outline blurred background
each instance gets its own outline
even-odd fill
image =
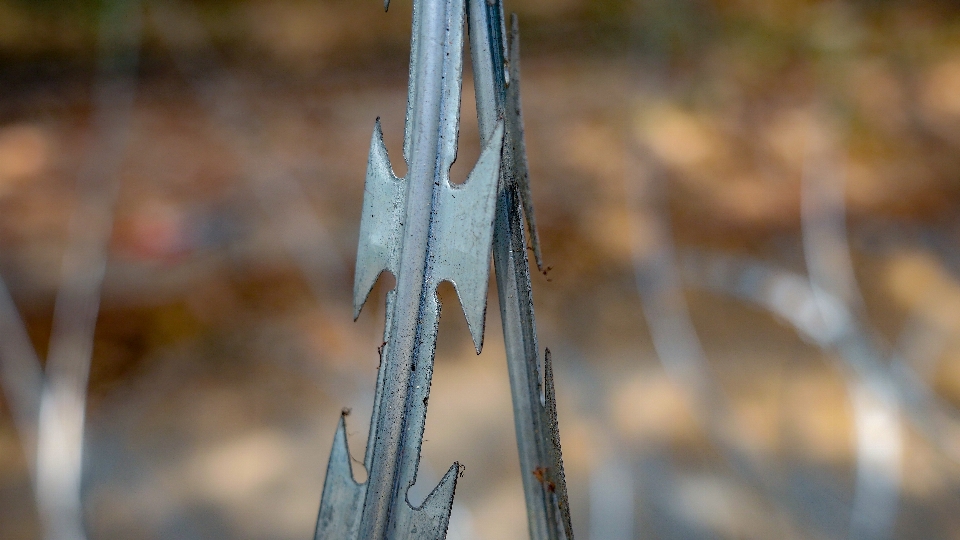
[[[960,538],[960,5],[944,0],[680,0],[508,0],[504,8],[520,15],[523,100],[533,196],[546,267],[532,277],[540,343],[553,351],[563,451],[576,536],[591,539],[840,539]],[[384,283],[378,285],[356,323],[351,320],[352,281],[367,154],[375,118],[380,117],[397,174],[401,174],[411,0],[394,0],[388,14],[377,0],[0,0],[0,539],[130,539],[304,539],[312,537],[330,446],[341,409],[347,408],[350,449],[359,457],[365,444],[382,335]],[[476,356],[452,286],[439,290],[444,305],[417,497],[424,497],[454,460],[464,463],[449,534],[450,539],[522,539],[527,533],[497,299],[491,286],[484,353]],[[479,152],[472,79],[466,59],[457,179],[463,179]]]

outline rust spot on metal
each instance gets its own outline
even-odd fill
[[[550,492],[556,492],[556,487],[555,483],[550,480],[547,475],[549,469],[545,467],[536,467],[532,472],[539,482],[545,486]]]

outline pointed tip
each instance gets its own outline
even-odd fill
[[[482,353],[485,324],[485,308],[484,312],[481,316],[479,322],[475,323],[475,324],[468,322],[468,325],[476,352],[478,355]]]
[[[442,528],[445,532],[449,520],[450,512],[452,507],[457,481],[461,470],[459,462],[454,462],[437,485],[426,498],[418,510],[425,513],[425,515],[442,524]]]
[[[329,459],[314,538],[318,540],[355,537],[351,532],[356,530],[360,518],[365,490],[364,485],[357,483],[353,477],[345,426],[345,417],[350,411],[344,410],[339,421]]]
[[[439,483],[427,497],[419,508],[407,508],[413,512],[402,512],[397,518],[406,522],[399,526],[407,532],[402,538],[415,538],[429,540],[441,540],[445,538],[449,524],[457,481],[461,469],[459,463],[454,463],[447,472]]]
[[[402,241],[402,202],[405,196],[405,185],[393,172],[385,145],[379,116],[372,134],[367,173],[364,188],[363,212],[361,218],[353,292],[354,320],[358,317],[382,271],[395,269]]]
[[[551,351],[546,347],[544,358],[544,406],[547,418],[548,445],[552,463],[551,472],[551,478],[554,483],[557,507],[560,512],[560,519],[567,540],[573,540],[572,519],[570,513],[569,501],[565,478],[560,441],[554,377]]]
[[[462,280],[461,283],[453,282],[455,290],[466,320],[469,331],[477,354],[481,354],[483,345],[485,329],[486,307],[486,288],[479,289],[467,286]]]
[[[384,8],[385,12],[387,12],[389,8],[390,2],[390,0],[384,0]]]
[[[345,426],[347,413],[346,411],[341,411],[341,414],[338,423],[337,429],[334,440],[334,452],[338,457],[347,457],[346,463],[349,463],[349,452]]]
[[[452,504],[458,477],[461,472],[461,467],[458,462],[454,462],[439,483],[427,497],[422,505],[421,509],[428,509],[428,507],[439,510],[442,508],[448,508]]]
[[[345,418],[348,413],[345,409],[341,414],[335,434],[328,463],[328,470],[327,477],[330,478],[336,476],[344,480],[348,479],[353,482],[352,467],[346,433]]]
[[[514,159],[512,174],[517,185],[529,234],[530,246],[533,250],[535,262],[539,271],[543,272],[544,267],[539,236],[533,207],[525,145],[523,138],[523,125],[520,95],[519,21],[516,13],[511,13],[511,26],[508,43],[508,78],[510,82],[508,89],[508,112],[513,115],[510,122],[509,135],[510,139],[509,143],[513,149]]]
[[[521,201],[524,209],[524,214],[530,238],[530,242],[534,255],[535,262],[538,269],[541,273],[544,272],[544,267],[540,241],[533,208],[528,181],[520,192]]]
[[[374,278],[373,282],[368,285],[355,285],[353,309],[353,319],[355,323],[358,320],[363,308],[377,278]],[[363,293],[362,289],[367,289]]]
[[[468,288],[462,292],[455,282],[455,287],[465,316],[470,334],[477,354],[481,354],[483,346],[485,330],[486,308],[486,287]]]
[[[357,296],[355,290],[355,294],[353,302],[353,320],[355,323],[358,319],[361,313],[366,300],[370,293],[369,290],[362,298]],[[370,290],[372,291],[372,286]]]

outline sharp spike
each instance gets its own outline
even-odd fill
[[[555,389],[554,383],[552,357],[550,350],[546,348],[544,359],[544,409],[548,434],[548,444],[550,460],[549,475],[560,514],[561,520],[567,540],[573,540],[573,533],[560,442]]]
[[[396,275],[398,267],[403,231],[403,215],[406,192],[406,182],[398,178],[393,172],[383,138],[382,128],[378,117],[372,137],[364,193],[363,212],[361,220],[354,289],[354,320],[358,317],[362,307],[382,270],[389,270]]]
[[[519,49],[520,45],[518,16],[514,13],[511,17],[511,30],[508,43],[509,53],[509,78],[506,90],[506,110],[510,112],[504,115],[507,123],[507,148],[511,158],[508,162],[510,169],[510,178],[517,186],[524,212],[537,267],[542,273],[543,264],[540,244],[532,201],[529,178],[529,168],[526,155],[523,120],[520,96],[520,62]]]
[[[438,252],[445,253],[444,257],[436,259],[433,274],[435,283],[448,279],[455,285],[478,355],[482,347],[493,231],[492,227],[496,202],[496,190],[499,179],[504,127],[501,121],[480,157],[475,167],[462,186],[444,186],[438,207],[436,220],[438,245]]]
[[[458,463],[454,463],[448,470],[440,482],[428,496],[420,507],[415,509],[408,506],[401,512],[401,516],[398,520],[397,532],[406,534],[398,534],[397,538],[413,538],[427,540],[443,540],[446,536],[460,467]]]
[[[331,540],[355,537],[359,524],[365,492],[365,486],[357,483],[353,478],[351,462],[345,429],[345,414],[342,413],[337,429],[332,447],[322,495],[315,535],[315,540]]]

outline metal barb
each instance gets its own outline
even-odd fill
[[[510,160],[507,162],[510,169],[510,177],[516,185],[529,231],[531,245],[537,267],[542,273],[543,265],[540,243],[535,218],[529,179],[529,169],[525,145],[524,128],[520,96],[519,24],[517,14],[511,14],[511,30],[508,43],[509,54],[506,90],[505,119],[507,127]]]
[[[446,536],[459,465],[453,464],[419,509],[411,506],[406,493],[416,481],[433,365],[440,311],[436,288],[442,280],[454,283],[478,353],[482,343],[489,265],[504,128],[501,122],[494,129],[466,183],[456,187],[449,182],[449,170],[456,156],[462,77],[464,0],[415,0],[413,12],[409,92],[404,141],[404,156],[409,168],[405,179],[393,174],[378,120],[374,130],[368,162],[354,289],[354,308],[357,315],[379,275],[387,269],[396,276],[396,288],[388,294],[384,346],[366,455],[367,483],[361,484],[353,480],[343,418],[338,428],[327,471],[315,539],[442,539]]]
[[[553,494],[553,498],[559,512],[559,519],[567,539],[573,540],[572,522],[570,512],[561,451],[552,359],[550,350],[546,348],[544,360],[544,409],[543,413],[546,421],[548,437],[548,451],[550,467],[547,472],[548,490]]]

